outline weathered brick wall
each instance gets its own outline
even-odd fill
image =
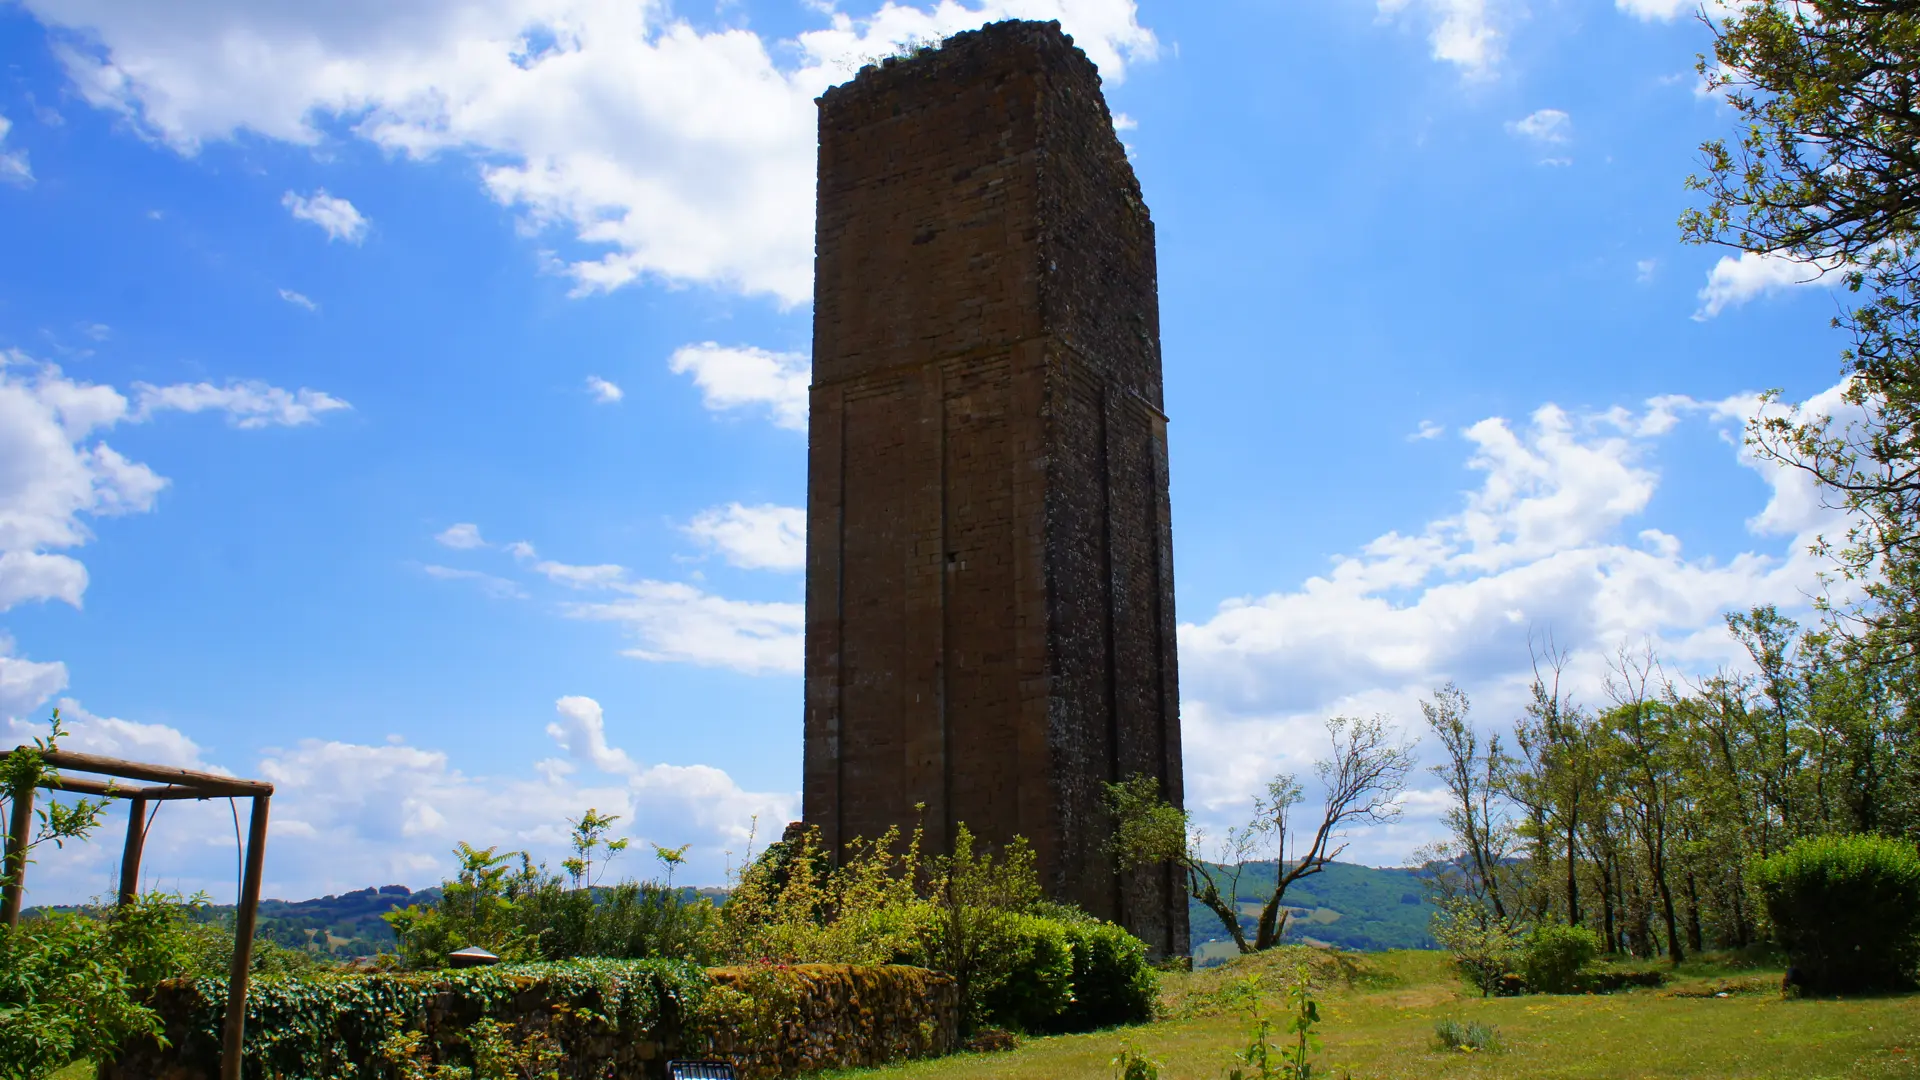
[[[1176,802],[1182,798],[1167,475],[1152,222],[1113,129],[1094,66],[1053,23],[1006,22],[952,38],[941,47],[870,69],[822,97],[809,485],[804,816],[832,844],[924,820],[932,847],[944,850],[958,821],[996,843],[1021,834],[1034,843],[1049,891],[1138,932],[1159,953],[1186,952],[1185,896],[1165,871],[1116,876],[1106,856],[1101,784],[1138,771],[1159,777]]]

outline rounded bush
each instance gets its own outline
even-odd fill
[[[1593,932],[1583,927],[1542,923],[1525,938],[1520,955],[1521,975],[1532,992],[1565,994],[1576,992],[1578,973],[1601,952],[1601,942]]]
[[[1106,922],[1089,919],[1065,923],[1072,950],[1072,1001],[1049,1025],[1049,1030],[1060,1032],[1083,1032],[1124,1024],[1144,1023],[1152,1019],[1158,996],[1158,979],[1148,959],[1146,944],[1123,928]]]
[[[1034,915],[1002,913],[983,922],[982,969],[975,974],[979,1023],[1024,1032],[1044,1031],[1074,1002],[1073,979],[1074,971],[1073,950],[1066,923]]]
[[[1911,844],[1883,837],[1857,835],[1802,839],[1782,853],[1755,862],[1751,875],[1789,960],[1788,982],[1815,993],[1894,988],[1912,983],[1920,953],[1920,852]]]

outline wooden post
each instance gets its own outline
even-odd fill
[[[0,872],[5,878],[4,894],[0,898],[0,921],[9,926],[18,926],[21,911],[27,848],[29,841],[35,790],[31,785],[11,792],[12,803],[9,828],[5,848],[4,867]]]
[[[237,908],[233,962],[230,974],[228,999],[220,1074],[221,1080],[241,1080],[248,978],[261,884],[270,798],[266,795],[253,796],[242,889]]]
[[[133,904],[137,896],[138,878],[144,843],[144,832],[146,825],[147,799],[141,796],[136,796],[130,799],[130,817],[123,851],[118,902],[122,907]]]

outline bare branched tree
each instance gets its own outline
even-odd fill
[[[1279,945],[1287,929],[1286,891],[1299,880],[1322,871],[1347,849],[1346,834],[1351,827],[1396,821],[1401,811],[1399,798],[1414,764],[1413,743],[1404,739],[1388,717],[1365,719],[1337,717],[1327,722],[1332,754],[1315,764],[1315,774],[1326,792],[1318,820],[1304,837],[1294,829],[1296,808],[1304,801],[1304,788],[1296,776],[1282,772],[1269,781],[1264,794],[1255,798],[1250,820],[1244,828],[1231,829],[1208,851],[1207,838],[1186,813],[1163,802],[1153,779],[1138,776],[1108,787],[1109,802],[1116,818],[1114,850],[1122,869],[1170,861],[1186,875],[1190,895],[1215,913],[1242,953],[1252,953]],[[1259,899],[1262,908],[1250,940],[1240,918],[1240,883],[1250,863],[1265,862],[1268,855],[1275,866],[1275,885]]]

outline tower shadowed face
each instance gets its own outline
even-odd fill
[[[930,847],[945,851],[959,822],[991,844],[1026,836],[1051,895],[1128,926],[1160,954],[1185,955],[1186,892],[1164,868],[1117,874],[1107,853],[1103,783],[1140,773],[1155,777],[1177,805],[1182,797],[1168,480],[1152,223],[1102,97],[1097,70],[1055,23],[1001,22],[872,69],[821,97],[809,479],[804,816],[830,847],[924,821]]]

